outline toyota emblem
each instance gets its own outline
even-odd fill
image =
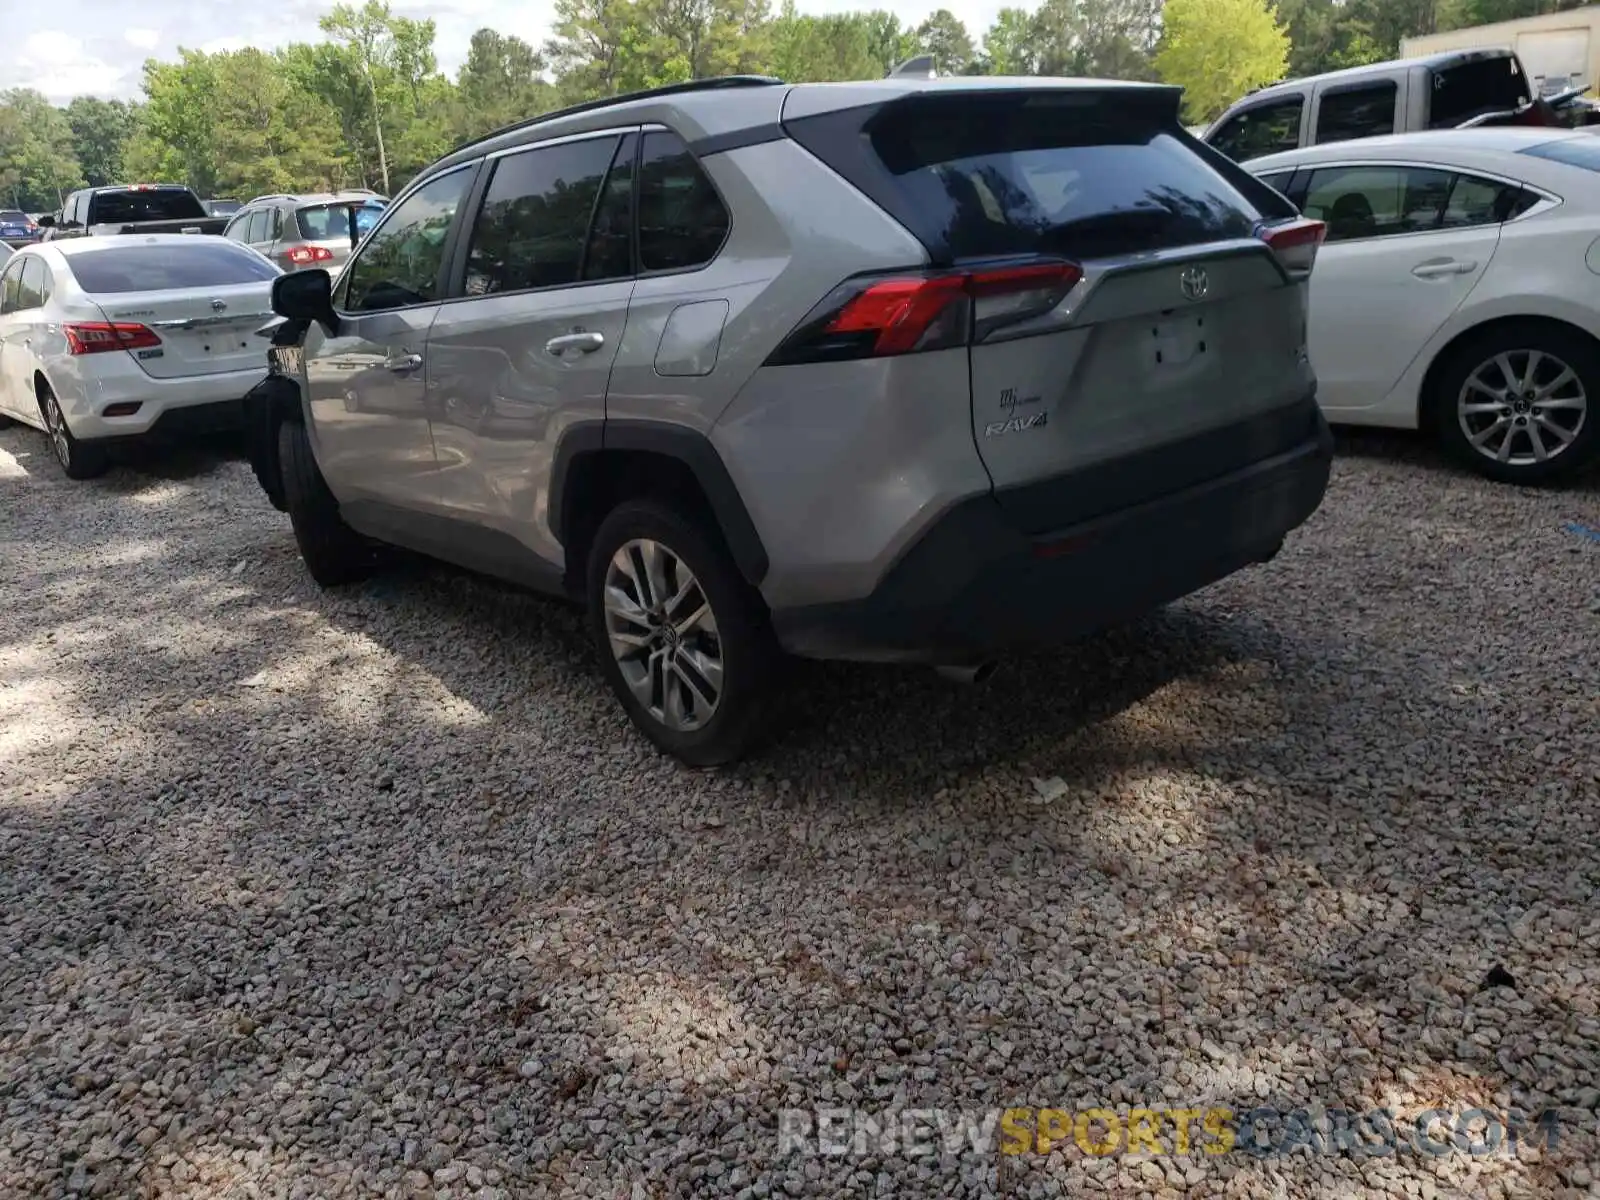
[[[1189,301],[1197,301],[1205,297],[1209,288],[1209,279],[1205,270],[1198,267],[1189,267],[1183,271],[1180,277],[1180,287],[1183,294]]]
[[[219,299],[213,299],[210,303],[212,310],[219,313],[224,311],[227,306],[223,300]],[[1185,276],[1185,287],[1187,295],[1187,276]],[[1202,284],[1202,295],[1204,289]]]

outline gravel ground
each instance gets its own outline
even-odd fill
[[[575,613],[442,568],[415,568],[344,594],[320,595],[301,572],[288,529],[237,460],[204,449],[144,456],[91,485],[63,481],[37,433],[0,432],[0,1191],[7,1195],[635,1197],[855,1195],[1596,1196],[1600,1171],[1600,543],[1568,523],[1600,524],[1600,477],[1559,492],[1527,493],[1476,482],[1403,439],[1349,441],[1325,507],[1278,558],[1126,630],[1010,665],[987,688],[963,689],[922,672],[815,666],[794,685],[799,725],[765,760],[719,774],[692,773],[647,751],[602,689]],[[1559,1145],[1490,1156],[1313,1154],[1093,1158],[1082,1154],[778,1155],[780,1109],[1137,1106],[1561,1109]]]

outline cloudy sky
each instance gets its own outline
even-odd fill
[[[334,0],[276,0],[263,4],[232,4],[210,0],[144,0],[140,6],[107,0],[4,0],[7,33],[0,59],[0,89],[19,86],[37,89],[58,104],[79,93],[130,99],[138,95],[141,65],[147,57],[174,58],[180,46],[215,52],[252,45],[266,49],[289,42],[317,39],[317,18]],[[538,44],[548,35],[552,0],[390,0],[397,14],[435,19],[438,29],[436,48],[443,70],[453,73],[463,59],[471,33],[484,25]],[[817,13],[883,6],[914,25],[940,4],[933,0],[799,0],[802,11]],[[1003,0],[944,0],[978,38]]]

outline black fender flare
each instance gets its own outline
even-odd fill
[[[703,433],[685,426],[648,420],[608,419],[575,422],[563,431],[555,448],[549,485],[548,520],[552,533],[563,546],[567,546],[573,519],[566,502],[574,467],[585,457],[620,451],[657,454],[681,463],[695,479],[707,500],[731,555],[745,581],[757,587],[767,573],[770,559],[741,496],[718,451]]]
[[[287,511],[278,452],[278,428],[284,419],[298,419],[301,412],[300,388],[294,381],[279,375],[268,375],[243,397],[243,424],[247,453],[255,478],[274,507],[280,511]]]

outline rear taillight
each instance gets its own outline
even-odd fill
[[[1083,276],[1075,263],[1054,261],[855,279],[842,284],[815,309],[769,358],[771,365],[891,356],[968,344],[998,328],[1048,312],[1059,304]]]
[[[161,346],[161,339],[145,325],[136,323],[89,322],[67,324],[62,327],[68,344],[68,355],[81,355],[120,350],[134,350]]]
[[[310,265],[317,262],[328,261],[332,259],[332,252],[324,247],[307,245],[291,247],[287,252],[287,256],[292,263],[301,266]]]
[[[1322,221],[1303,218],[1258,227],[1256,233],[1274,252],[1285,271],[1291,279],[1300,280],[1308,278],[1314,265],[1318,249],[1326,234],[1326,225]]]

